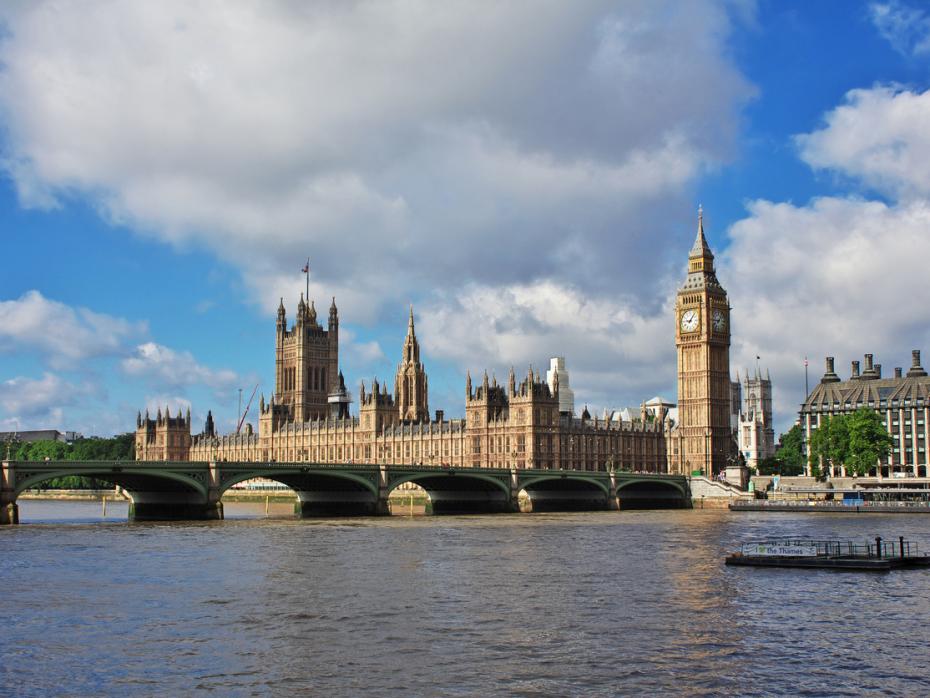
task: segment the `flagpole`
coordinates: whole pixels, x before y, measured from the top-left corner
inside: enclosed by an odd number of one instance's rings
[[[307,263],[305,267],[306,283],[306,295],[305,299],[307,304],[310,302],[309,297],[309,273],[310,269],[309,260],[309,256],[307,259]]]
[[[805,403],[809,394],[808,379],[808,358],[806,355],[804,358],[805,380],[805,392],[804,401]]]

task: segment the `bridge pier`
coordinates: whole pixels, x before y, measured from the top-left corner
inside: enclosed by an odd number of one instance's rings
[[[609,489],[607,505],[607,509],[611,511],[618,511],[620,508],[615,470],[611,469],[609,472]]]
[[[18,503],[16,503],[15,482],[15,475],[13,464],[7,461],[3,461],[0,473],[0,525],[13,525],[19,523]]]

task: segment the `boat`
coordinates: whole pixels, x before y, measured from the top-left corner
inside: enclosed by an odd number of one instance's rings
[[[866,571],[888,571],[893,569],[923,567],[930,567],[930,556],[921,554],[917,544],[899,537],[897,541],[883,541],[881,537],[876,537],[873,542],[857,543],[850,541],[799,539],[787,539],[767,540],[741,544],[740,550],[726,557],[725,564],[735,566],[775,567]]]

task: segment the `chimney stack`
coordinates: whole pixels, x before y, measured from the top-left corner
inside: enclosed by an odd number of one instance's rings
[[[830,356],[825,359],[826,367],[826,371],[820,383],[826,383],[839,382],[840,380],[836,374],[834,368],[834,357]]]
[[[894,378],[898,379],[903,377],[902,376],[902,368],[897,366],[894,370]]]
[[[882,375],[882,365],[880,364],[875,364],[874,370],[875,374],[878,379],[881,379]]]
[[[851,362],[851,379],[858,379],[860,376],[860,363],[857,359]]]
[[[916,350],[912,350],[912,366],[907,373],[907,377],[920,377],[927,376],[927,372],[922,367],[920,363],[920,350],[914,349]]]

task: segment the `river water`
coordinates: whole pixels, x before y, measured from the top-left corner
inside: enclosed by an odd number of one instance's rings
[[[773,536],[864,539],[903,535],[930,548],[930,519],[920,515],[791,514],[676,511],[319,520],[264,517],[264,505],[229,504],[222,523],[126,524],[125,511],[111,505],[103,523],[100,503],[23,502],[21,526],[0,528],[0,694],[29,696],[220,695],[418,696],[713,695],[930,695],[930,670],[925,659],[930,642],[930,570],[904,570],[884,574],[726,568],[722,557],[742,541]]]

